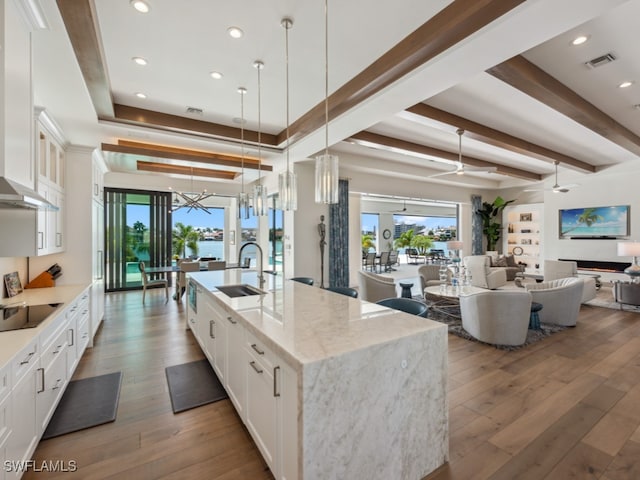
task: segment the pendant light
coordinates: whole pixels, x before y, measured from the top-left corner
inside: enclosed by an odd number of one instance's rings
[[[261,166],[262,159],[261,156],[261,71],[264,67],[264,63],[259,60],[255,60],[253,66],[257,69],[258,85],[258,165],[258,171],[259,175],[258,184],[254,186],[253,193],[253,215],[258,216],[264,216],[268,215],[267,198],[267,187],[262,185]]]
[[[289,29],[293,26],[293,22],[290,18],[286,17],[282,19],[281,24],[285,31],[285,57],[286,73],[285,77],[286,93],[286,153],[287,171],[279,174],[279,193],[280,209],[287,211],[295,211],[297,208],[297,183],[296,174],[290,170],[290,165],[289,158],[290,154],[289,149],[290,144],[289,125],[289,42],[288,37]]]
[[[241,104],[241,164],[242,186],[241,192],[239,193],[237,198],[238,208],[238,219],[249,219],[249,197],[244,188],[244,158],[245,154],[244,147],[244,97],[247,92],[246,88],[240,87],[236,90],[240,94]]]
[[[188,208],[187,213],[194,209],[203,211],[210,214],[209,207],[205,206],[202,202],[215,194],[209,194],[205,188],[201,193],[194,193],[193,178],[193,166],[190,167],[191,173],[191,193],[187,192],[177,191],[174,192],[176,196],[173,201],[173,205],[171,211],[174,212],[182,208]],[[169,191],[173,191],[173,187],[169,187]],[[184,203],[180,203],[181,199]]]
[[[328,81],[329,74],[328,59],[328,0],[325,0],[325,150],[324,154],[316,157],[315,164],[315,203],[334,204],[338,203],[339,167],[339,161],[338,156],[329,154],[329,148],[328,130],[329,126],[328,103],[329,90]]]

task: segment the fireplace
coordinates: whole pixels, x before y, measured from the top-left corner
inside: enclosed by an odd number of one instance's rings
[[[587,260],[569,259],[558,259],[564,261],[573,261],[577,263],[577,268],[580,270],[588,270],[597,272],[623,273],[625,269],[631,265],[631,263],[622,262],[604,261]]]

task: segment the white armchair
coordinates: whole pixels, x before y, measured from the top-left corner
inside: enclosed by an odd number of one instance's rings
[[[574,326],[576,325],[582,299],[584,279],[576,277],[568,277],[546,282],[531,284],[525,284],[525,290],[531,293],[533,301],[542,304],[543,308],[539,313],[540,322],[545,323],[549,323],[567,326]]]
[[[528,329],[532,296],[529,292],[521,290],[504,290],[500,291],[490,291],[460,296],[460,308],[463,328],[474,337],[482,342],[499,345],[521,345],[525,342]]]
[[[578,276],[577,267],[577,261],[544,260],[544,282]],[[595,298],[597,294],[596,280],[591,277],[587,277],[582,280],[584,280],[581,302],[584,303],[589,301]]]
[[[504,286],[507,282],[506,271],[501,268],[491,268],[490,256],[478,255],[476,256],[468,256],[463,258],[463,263],[471,276],[471,284],[476,287],[484,288],[492,290]]]
[[[368,272],[359,271],[360,291],[360,298],[366,301],[375,303],[380,300],[397,296],[396,286],[393,278]]]
[[[427,264],[418,267],[418,273],[420,278],[421,286],[421,293],[427,287],[440,285],[440,265],[436,264]],[[447,274],[449,278],[451,273],[451,272],[447,268]]]

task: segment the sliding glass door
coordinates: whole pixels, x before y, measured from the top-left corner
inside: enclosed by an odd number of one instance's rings
[[[106,262],[106,291],[115,291],[141,288],[142,283],[138,263],[142,260],[147,267],[171,265],[171,242],[172,238],[171,207],[171,193],[105,188]]]

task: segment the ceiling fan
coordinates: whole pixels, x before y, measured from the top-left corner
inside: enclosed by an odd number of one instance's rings
[[[461,146],[462,136],[464,133],[464,129],[457,129],[456,132],[459,138],[459,142],[458,159],[457,164],[455,170],[436,174],[429,176],[431,177],[435,177],[453,174],[462,175],[466,172],[487,173],[494,173],[497,171],[497,167],[481,167],[465,166],[462,161],[462,144]]]
[[[402,213],[407,211],[406,202],[406,200],[403,200],[403,208],[400,210],[393,210],[390,212],[395,213]]]
[[[544,189],[525,189],[524,192],[543,191],[551,191],[554,193],[565,193],[569,192],[571,188],[579,186],[579,184],[575,184],[558,185],[558,166],[559,162],[554,160],[555,172],[555,181],[554,185],[550,188]]]

